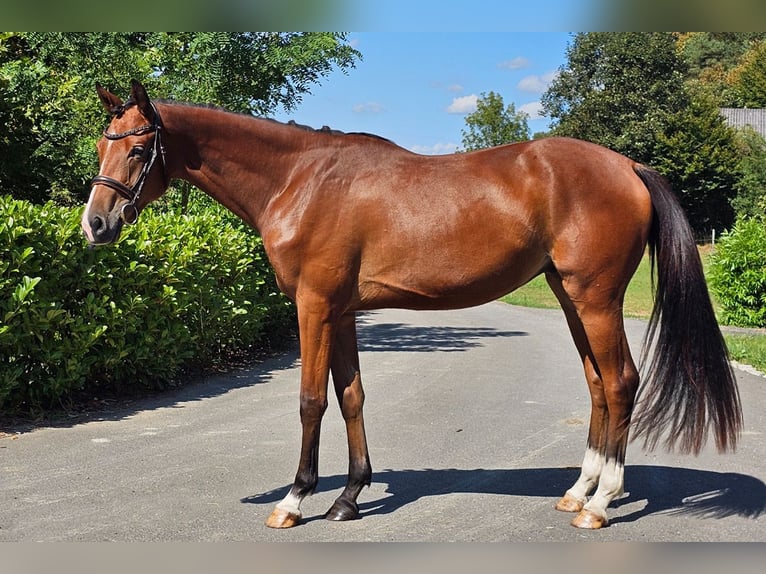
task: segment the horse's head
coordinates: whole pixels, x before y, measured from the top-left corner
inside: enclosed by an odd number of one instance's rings
[[[123,223],[132,224],[136,222],[143,207],[164,193],[167,187],[162,139],[162,122],[157,110],[149,99],[143,86],[134,79],[130,98],[125,102],[99,85],[95,86],[101,101],[113,118],[97,144],[100,166],[99,175],[93,178],[90,197],[83,214],[81,224],[88,241],[93,245],[112,243],[119,238]]]

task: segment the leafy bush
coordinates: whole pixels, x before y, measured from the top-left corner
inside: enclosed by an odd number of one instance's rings
[[[766,226],[762,220],[754,219],[739,220],[732,230],[722,236],[711,261],[709,276],[710,284],[723,311],[723,319],[726,323],[746,327],[766,327]]]
[[[131,387],[158,388],[169,382],[189,362],[207,363],[236,350],[286,337],[294,324],[293,306],[278,291],[259,238],[221,207],[190,216],[144,212],[139,225],[123,231],[123,239],[115,246],[87,249],[79,225],[81,209],[71,210],[48,204],[42,207],[0,196],[0,409],[6,412],[28,411],[62,404],[75,391],[94,392],[105,385],[119,390]]]

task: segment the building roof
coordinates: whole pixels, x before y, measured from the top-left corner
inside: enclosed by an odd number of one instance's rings
[[[766,139],[766,109],[734,108],[721,108],[720,111],[730,126],[736,128],[742,128],[749,126]]]

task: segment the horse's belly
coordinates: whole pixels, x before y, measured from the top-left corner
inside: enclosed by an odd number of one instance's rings
[[[470,259],[459,261],[452,258],[448,261],[439,261],[438,256],[411,261],[406,258],[396,265],[374,274],[360,276],[358,292],[360,308],[402,307],[416,309],[443,309],[475,306],[501,297],[526,283],[545,269],[550,260],[544,253],[520,253],[493,260],[485,253],[476,252]]]

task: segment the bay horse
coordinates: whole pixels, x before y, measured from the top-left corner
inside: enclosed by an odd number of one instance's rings
[[[355,312],[379,308],[456,309],[490,302],[542,274],[559,300],[580,357],[592,402],[586,450],[578,479],[556,504],[557,509],[574,513],[573,526],[594,529],[607,525],[607,505],[623,491],[624,462],[629,429],[651,449],[661,442],[697,454],[711,429],[719,451],[734,449],[741,426],[741,411],[735,379],[706,287],[700,258],[687,220],[667,182],[653,170],[605,148],[575,139],[551,138],[444,156],[420,156],[377,136],[309,129],[208,107],[150,100],[143,85],[133,80],[130,98],[125,102],[97,84],[97,94],[112,118],[97,146],[100,166],[82,217],[82,228],[90,244],[115,243],[124,224],[134,224],[145,206],[165,193],[171,178],[185,179],[231,210],[259,232],[281,290],[297,304],[301,363],[300,390],[301,449],[297,472],[290,491],[266,520],[267,527],[288,528],[301,522],[301,503],[317,486],[320,425],[326,406],[330,373],[347,431],[349,458],[347,485],[324,517],[333,521],[358,518],[357,496],[372,479],[364,422]],[[641,357],[646,369],[641,386],[624,331],[622,308],[625,290],[648,245],[657,279],[655,301]]]

